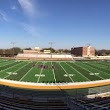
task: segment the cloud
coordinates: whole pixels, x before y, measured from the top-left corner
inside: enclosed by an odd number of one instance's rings
[[[8,20],[7,16],[4,12],[0,11],[0,19],[5,20],[3,21],[8,21]]]
[[[41,14],[43,13],[39,10],[39,4],[33,0],[18,0],[19,6],[20,4],[22,11],[23,9],[24,15],[25,13],[27,18],[28,16],[28,21],[26,18],[26,21],[21,23],[23,30],[31,36],[38,37],[42,37],[42,31],[44,30],[40,29],[40,27],[34,25],[37,23],[37,18],[44,15],[45,14]]]
[[[37,37],[41,36],[40,35],[40,33],[39,33],[37,28],[34,26],[24,23],[22,24],[24,31],[25,31],[32,36]]]
[[[33,3],[32,0],[18,0],[19,3],[24,12],[25,13],[30,16],[33,16],[35,12],[35,8]]]
[[[12,6],[11,9],[13,10],[17,10],[16,6]]]

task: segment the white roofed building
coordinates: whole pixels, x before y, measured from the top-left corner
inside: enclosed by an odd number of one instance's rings
[[[26,54],[35,54],[40,53],[40,49],[41,51],[40,47],[35,47],[34,49],[30,50],[23,50],[23,53]]]

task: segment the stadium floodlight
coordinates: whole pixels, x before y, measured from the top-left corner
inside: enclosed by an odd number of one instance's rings
[[[15,42],[11,42],[13,51],[13,58],[14,56],[14,48]]]
[[[52,60],[52,49],[54,42],[49,42],[50,46],[50,50],[51,58]]]
[[[5,50],[4,48],[3,52],[4,58],[5,56]]]
[[[88,48],[90,45],[91,47],[91,43],[87,43]]]

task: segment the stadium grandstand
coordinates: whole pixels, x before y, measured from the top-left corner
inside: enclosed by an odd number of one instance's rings
[[[62,90],[58,91],[51,91],[33,90],[21,89],[15,88],[11,88],[7,86],[0,86],[0,110],[109,110],[110,108],[110,92],[107,92],[109,86],[106,86],[87,89],[83,88],[84,89],[66,90],[67,91]],[[105,93],[100,93],[103,92]],[[88,94],[90,95],[87,95]]]
[[[110,0],[0,0],[0,110],[110,110]]]
[[[52,54],[53,55],[49,54],[18,54],[16,57],[16,59],[36,59],[41,60],[39,59],[43,60],[46,59],[47,60],[51,59],[52,60],[72,60],[72,56],[71,55],[63,54],[64,55],[60,54],[62,55]]]
[[[23,53],[20,53],[13,59],[0,58],[0,109],[3,110],[109,110],[110,108],[109,104],[110,98],[110,77],[109,72],[110,74],[109,66],[110,68],[109,56],[94,56],[88,58],[86,57],[81,56],[77,57],[70,54],[59,54],[51,53],[50,51],[46,51],[46,53],[41,53],[39,48],[37,46],[36,50],[24,50]]]

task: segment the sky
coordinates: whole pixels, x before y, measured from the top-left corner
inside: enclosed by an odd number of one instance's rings
[[[97,49],[110,49],[110,0],[0,0],[0,48],[11,48],[14,41],[14,46],[22,48],[30,47],[32,48],[37,47],[46,48],[50,47],[50,43],[48,42],[52,42],[52,47],[56,49],[60,49],[62,48],[67,49],[71,49],[72,47],[85,46],[89,45],[93,46]]]

